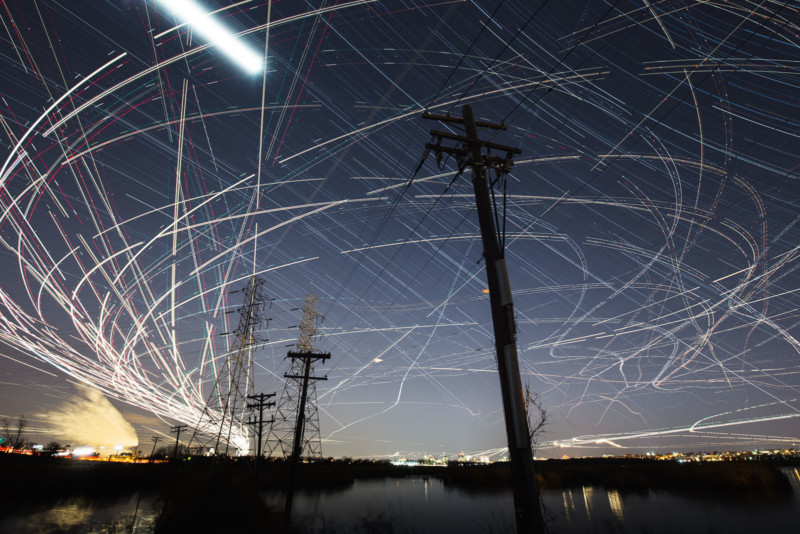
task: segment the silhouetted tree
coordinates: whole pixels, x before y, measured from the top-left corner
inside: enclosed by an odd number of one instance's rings
[[[530,445],[532,453],[534,456],[543,436],[545,427],[548,421],[548,414],[538,393],[532,394],[530,390],[530,386],[526,383],[525,390],[525,407],[528,424]],[[544,532],[554,532],[553,527],[556,517],[552,511],[548,510],[540,492],[539,496],[541,511],[544,522]]]
[[[167,445],[157,448],[151,459],[159,459],[172,458],[175,452],[175,448],[174,444],[170,445]],[[178,457],[187,457],[190,453],[189,449],[183,444],[179,444],[178,449]]]
[[[525,404],[529,430],[529,438],[532,451],[535,455],[536,450],[541,441],[544,428],[548,421],[548,415],[546,410],[538,393],[531,394],[529,385],[526,384],[525,391]]]
[[[24,416],[20,416],[17,420],[15,425],[11,419],[6,417],[2,419],[2,428],[3,434],[6,438],[6,443],[10,446],[15,449],[21,448],[25,443],[25,439],[21,436],[27,424]]]

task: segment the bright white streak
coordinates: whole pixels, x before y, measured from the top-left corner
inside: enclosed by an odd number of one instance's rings
[[[201,52],[214,45],[210,43],[187,51],[167,59],[153,66],[148,68],[129,78],[120,82],[84,103],[65,116],[41,135],[46,137],[62,124],[105,97],[123,87],[149,74],[176,62]],[[309,17],[317,16],[332,11],[337,11],[357,5],[374,2],[378,0],[355,0],[355,1],[310,11],[305,13],[284,18],[277,21],[273,21],[269,24],[260,25],[240,33],[236,36],[248,35],[258,31],[265,30]],[[3,174],[0,170],[0,179]]]
[[[233,8],[243,4],[251,2],[253,0],[245,0],[226,6],[209,13],[209,15],[216,14]],[[153,35],[153,39],[158,39],[162,37],[167,34],[177,30],[189,24],[189,22],[185,22],[170,29],[164,31],[154,36]]]
[[[26,140],[34,130],[48,115],[54,109],[65,99],[96,75],[126,55],[126,53],[122,53],[93,72],[79,82],[53,103],[28,129],[19,139],[11,151],[2,168],[0,168],[0,187],[4,184],[6,176],[10,174],[11,169],[8,168],[11,160]],[[22,159],[19,157],[14,166]]]
[[[156,0],[159,4],[168,10],[174,15],[190,25],[193,31],[215,46],[232,61],[237,64],[247,72],[253,74],[260,72],[263,68],[261,56],[238,40],[235,35],[207,12],[187,0]]]

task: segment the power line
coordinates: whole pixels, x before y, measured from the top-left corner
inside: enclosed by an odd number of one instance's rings
[[[548,213],[558,204],[574,196],[587,187],[610,168],[610,166],[621,158],[621,154],[616,157],[608,164],[588,178],[575,190],[568,191],[552,204],[544,209],[532,222],[535,222]],[[783,4],[779,10],[775,12],[768,18],[763,20],[761,24],[757,29],[752,31],[748,37],[727,54],[725,58],[717,62],[716,66],[710,71],[706,75],[697,85],[702,84],[713,74],[735,53],[764,27],[768,22],[774,18],[788,5],[789,1]],[[656,124],[661,124],[680,104],[684,103],[691,92],[678,101],[662,115],[660,119],[656,119]],[[687,73],[687,78],[701,67],[709,56],[708,54],[705,59],[693,69],[691,73]],[[551,91],[551,88],[530,105],[534,105]],[[571,49],[570,53],[585,38],[589,31],[582,36],[580,41]],[[519,105],[518,104],[507,116],[511,114]],[[637,138],[634,144],[638,142],[642,138]],[[527,94],[529,95],[536,87],[535,87]],[[559,63],[567,58],[565,56]],[[784,26],[788,23],[788,19],[784,24]],[[599,20],[592,29],[600,22]],[[609,13],[607,11],[603,18]],[[717,47],[721,46],[721,42]],[[584,64],[582,63],[578,68]]]
[[[452,105],[448,114],[454,109],[476,84],[488,71],[508,48],[511,44],[548,3],[551,0],[545,0],[533,13],[517,31],[506,43],[502,49],[498,52],[494,58],[475,79],[472,83],[470,83],[461,95]],[[485,24],[481,31],[481,33],[485,27],[489,24]]]
[[[600,24],[617,5],[622,0],[617,0],[600,18],[593,26],[586,30],[581,37],[567,52],[545,75],[542,80],[529,90],[523,97],[506,115],[501,121],[502,124],[508,122],[510,116],[523,102],[529,98],[531,94],[541,86],[559,66],[563,64],[566,59],[582,44],[584,39]],[[535,105],[542,98],[555,88],[550,86],[547,91],[531,104],[531,106]],[[595,54],[592,54],[577,67],[579,69],[587,60]],[[570,69],[570,71],[575,72],[575,69]]]
[[[372,247],[378,234],[384,227],[404,196],[411,186],[415,177],[427,155],[427,149],[416,170],[408,182],[385,215],[374,232],[367,246],[362,249],[360,256],[340,287],[333,300],[337,300],[354,275],[358,268],[362,263],[367,253]],[[376,282],[381,273],[385,271],[397,255],[404,244],[411,239],[419,226],[436,206],[442,196],[446,194],[453,182],[458,177],[458,173],[440,196],[423,216],[400,247],[374,278],[364,291],[363,295]],[[435,102],[442,90],[473,47],[488,24],[484,24],[480,31],[450,73],[445,81],[437,92],[431,103]],[[610,13],[620,0],[616,1],[592,27],[587,30],[581,38],[563,58],[546,74],[544,79],[548,78],[555,68],[562,63],[593,29]],[[516,33],[511,40],[509,40],[501,51],[501,53],[514,41],[521,32],[535,17],[550,0],[545,0]],[[495,15],[506,0],[502,0],[496,7],[490,16],[490,21],[494,19]],[[478,78],[482,76],[500,55],[499,53],[492,62]],[[456,102],[458,103],[467,94],[469,87]],[[539,82],[528,94],[540,86],[542,82]],[[407,142],[402,153],[405,153],[408,146]],[[419,122],[415,128],[414,134],[419,127]],[[518,107],[519,102],[512,111]]]
[[[483,33],[489,23],[493,21],[496,14],[501,7],[505,4],[505,0],[501,0],[501,2],[495,7],[494,11],[490,14],[489,19],[486,23],[484,23],[477,35],[473,39],[467,50],[463,53],[455,66],[451,69],[449,74],[436,93],[431,100],[431,104],[435,103],[441,92],[452,77],[454,73],[458,70],[461,64],[468,55],[471,50]]]

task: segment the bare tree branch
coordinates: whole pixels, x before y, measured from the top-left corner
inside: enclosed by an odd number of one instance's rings
[[[22,434],[27,425],[26,420],[24,416],[20,416],[17,420],[16,425],[13,425],[11,419],[6,417],[2,421],[2,428],[3,434],[6,438],[8,446],[12,447],[14,449],[20,448],[24,445],[25,441]]]
[[[532,452],[535,453],[542,438],[543,430],[548,421],[548,415],[546,410],[538,393],[532,394],[529,385],[526,384],[525,391],[525,407],[529,430],[529,438]]]

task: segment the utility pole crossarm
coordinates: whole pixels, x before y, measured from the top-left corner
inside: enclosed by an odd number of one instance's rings
[[[424,119],[437,120],[446,123],[465,124],[464,118],[457,117],[453,117],[449,115],[442,115],[434,114],[424,111],[422,118]],[[499,130],[506,130],[507,128],[506,123],[494,123],[483,121],[473,121],[476,127],[483,128],[489,128]]]
[[[287,354],[287,358],[302,357],[304,358],[309,357],[316,360],[326,360],[331,358],[331,354],[329,353],[314,352],[298,351],[289,351]]]
[[[285,378],[301,380],[303,379],[314,380],[322,380],[324,381],[328,379],[327,376],[319,377],[314,376],[310,376],[306,377],[305,375],[293,375],[285,374],[284,376]]]

